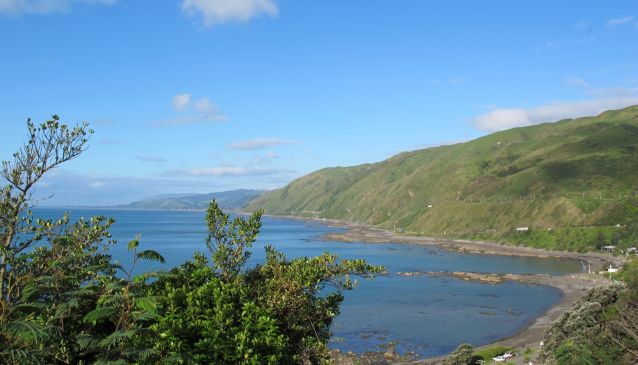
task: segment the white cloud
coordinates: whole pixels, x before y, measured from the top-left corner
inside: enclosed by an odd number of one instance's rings
[[[113,5],[118,0],[0,0],[0,13],[6,13],[14,15],[27,14],[46,14],[69,11],[72,6],[80,4],[87,5]]]
[[[259,15],[264,14],[274,17],[278,15],[278,8],[274,0],[181,0],[181,8],[188,16],[200,18],[205,27],[236,21],[241,22],[246,22]]]
[[[190,113],[186,115],[179,115],[175,117],[157,121],[151,122],[150,125],[156,127],[163,127],[212,122],[218,122],[228,120],[225,116],[220,114],[216,105],[211,102],[207,97],[203,97],[193,102],[191,94],[187,93],[175,95],[172,99],[172,106],[177,112],[184,113]]]
[[[623,17],[613,18],[608,20],[607,22],[607,26],[612,27],[620,26],[629,23],[634,20],[634,16],[621,16]]]
[[[241,188],[257,188],[270,189],[281,184],[281,178],[275,175],[265,176],[257,181],[249,178],[245,181],[234,182],[193,179],[141,178],[130,176],[100,176],[88,175],[62,169],[51,170],[36,186],[33,198],[39,206],[114,205],[127,203],[154,195],[172,193],[206,193]],[[96,182],[103,183],[101,187],[88,188]]]
[[[530,108],[500,108],[493,110],[474,119],[473,124],[478,129],[488,131],[498,131],[518,127],[533,125],[548,122],[552,122],[567,118],[573,118],[596,115],[606,110],[625,108],[630,105],[638,104],[638,95],[634,94],[615,97],[607,97],[576,101],[558,101]]]
[[[295,143],[295,141],[283,139],[273,138],[259,138],[255,139],[237,142],[229,145],[228,147],[232,149],[243,150],[251,150],[272,147],[280,145],[291,144]]]
[[[284,173],[291,173],[295,171],[280,169],[260,168],[248,167],[223,166],[218,166],[214,167],[205,167],[186,169],[173,169],[165,171],[160,176],[178,176],[178,175],[194,177],[230,177],[253,176],[274,175]]]
[[[207,97],[204,97],[195,102],[194,107],[195,110],[201,113],[210,114],[216,113],[218,110],[217,106],[209,101]]]
[[[185,94],[179,94],[174,96],[172,100],[172,104],[175,110],[180,111],[184,110],[190,105],[191,101],[191,95],[187,93],[183,93]]]

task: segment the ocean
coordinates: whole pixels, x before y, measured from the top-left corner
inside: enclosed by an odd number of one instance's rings
[[[320,238],[327,233],[344,231],[344,228],[332,227],[322,222],[264,217],[261,233],[252,250],[249,266],[264,260],[264,245],[270,244],[290,258],[319,255],[324,252],[330,252],[342,258],[362,258],[373,264],[386,266],[388,273],[371,280],[360,279],[357,288],[345,293],[345,300],[332,328],[334,334],[329,347],[352,352],[384,351],[384,347],[392,341],[399,353],[413,352],[422,357],[437,356],[454,350],[458,344],[465,343],[480,346],[515,334],[561,299],[560,291],[551,287],[510,282],[495,285],[465,281],[449,277],[421,275],[408,277],[396,274],[402,272],[454,271],[527,274],[538,273],[556,275],[580,271],[582,266],[578,261],[547,258],[477,255],[449,252],[439,248],[414,244],[343,242],[325,241]],[[204,240],[206,233],[203,211],[180,211],[37,208],[34,215],[44,218],[56,218],[69,210],[73,219],[102,215],[115,218],[116,222],[111,230],[112,236],[120,242],[111,249],[112,256],[126,266],[130,263],[130,255],[125,244],[139,234],[141,238],[140,249],[154,249],[166,258],[167,264],[145,263],[138,270],[167,270],[188,260],[196,252],[207,252]]]

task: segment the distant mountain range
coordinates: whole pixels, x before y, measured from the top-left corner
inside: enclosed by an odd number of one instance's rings
[[[467,142],[402,153],[382,162],[349,167],[336,167],[323,169],[297,179],[284,188],[265,193],[251,202],[245,210],[250,211],[263,208],[269,214],[333,218],[369,224],[416,234],[455,237],[482,238],[564,249],[583,249],[605,242],[615,242],[625,237],[628,245],[636,236],[638,217],[638,106],[632,106],[625,109],[605,112],[597,116],[565,120],[503,131]],[[630,227],[635,230],[619,236],[617,227]]]
[[[210,201],[214,199],[222,209],[233,210],[237,210],[244,207],[251,201],[263,194],[266,191],[260,190],[254,190],[243,189],[237,190],[209,193],[207,194],[171,194],[159,195],[147,198],[131,203],[117,206],[117,208],[134,209],[155,209],[178,210],[183,210],[206,209]]]

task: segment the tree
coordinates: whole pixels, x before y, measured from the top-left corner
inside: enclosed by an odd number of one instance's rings
[[[10,162],[3,162],[2,176],[9,182],[0,192],[0,364],[154,364],[158,363],[291,364],[317,364],[326,359],[330,325],[343,299],[342,291],[354,288],[353,276],[370,277],[384,269],[360,260],[340,260],[328,253],[315,257],[290,260],[272,247],[266,247],[266,262],[251,268],[246,267],[249,251],[261,228],[261,210],[246,219],[225,214],[213,200],[205,216],[209,234],[205,242],[210,258],[198,253],[189,261],[166,272],[132,274],[139,260],[165,261],[160,254],[151,250],[140,250],[139,236],[129,242],[128,249],[133,258],[131,267],[125,268],[114,262],[107,250],[115,243],[108,232],[114,220],[101,216],[71,222],[68,214],[57,220],[34,219],[30,210],[31,189],[44,174],[60,164],[77,157],[84,151],[90,134],[86,124],[69,129],[55,116],[37,127],[28,120],[29,139]]]
[[[354,288],[356,283],[350,276],[370,277],[384,268],[369,265],[363,260],[337,260],[336,256],[328,254],[310,258],[306,257],[290,260],[270,246],[266,248],[266,262],[253,268],[245,268],[246,260],[250,254],[247,250],[255,240],[261,226],[261,210],[246,219],[239,217],[232,219],[212,200],[206,216],[209,233],[207,244],[213,265],[200,253],[192,260],[172,270],[151,285],[149,295],[161,298],[158,307],[158,320],[151,328],[159,334],[155,349],[165,359],[186,359],[200,363],[276,364],[319,363],[326,359],[330,325],[337,314],[343,298],[342,291]]]
[[[463,343],[458,346],[455,351],[450,354],[444,363],[447,365],[466,365],[473,364],[474,362],[473,348],[471,344]]]
[[[575,343],[572,339],[570,339],[555,350],[554,357],[557,365],[593,365],[597,363],[593,357],[592,351],[584,344]]]
[[[59,123],[59,117],[55,115],[51,119],[37,126],[28,119],[27,124],[29,135],[28,142],[14,154],[12,161],[3,161],[1,174],[9,183],[0,192],[0,296],[3,306],[15,299],[15,292],[20,291],[20,286],[8,285],[7,268],[11,266],[17,255],[28,249],[44,235],[46,229],[51,230],[51,225],[34,226],[29,210],[25,216],[21,215],[28,206],[32,188],[46,173],[60,164],[75,158],[81,154],[86,148],[88,136],[94,132],[87,129],[88,125],[84,124],[71,128]],[[67,223],[61,220],[60,224]],[[31,236],[26,239],[24,235]]]

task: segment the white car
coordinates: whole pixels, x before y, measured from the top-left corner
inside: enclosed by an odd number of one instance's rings
[[[504,362],[507,360],[502,356],[497,356],[492,359],[492,360],[496,362]]]
[[[508,353],[503,354],[502,357],[507,360],[513,358],[513,355],[512,354],[508,352]]]

